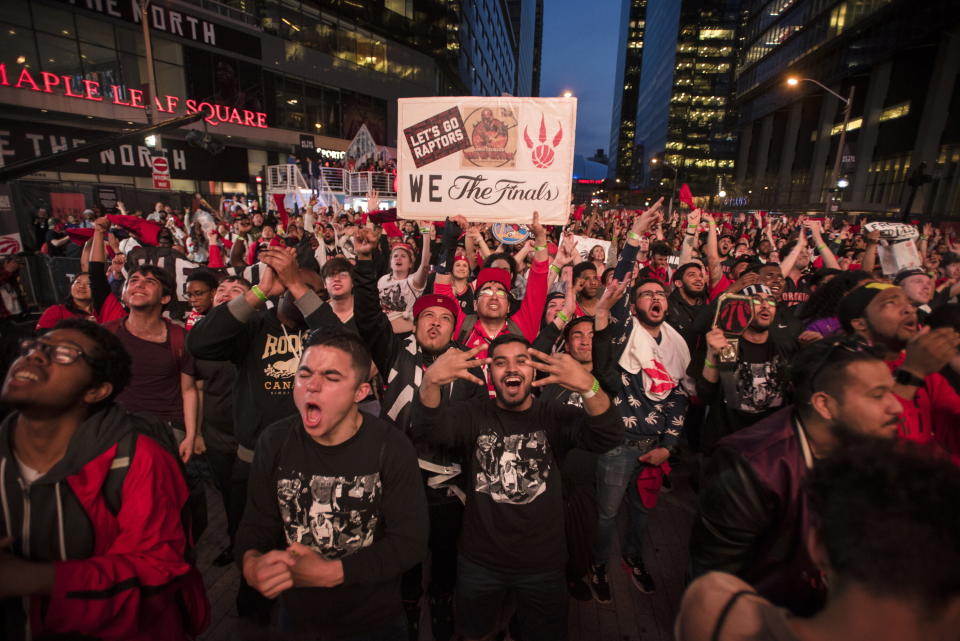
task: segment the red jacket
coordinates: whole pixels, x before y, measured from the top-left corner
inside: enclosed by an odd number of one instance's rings
[[[21,486],[18,464],[10,449],[10,432],[19,414],[11,414],[0,427],[0,494],[4,508],[0,528],[4,536],[13,535],[12,553],[32,561],[54,563],[57,576],[51,595],[0,600],[1,638],[26,639],[24,603],[29,603],[30,630],[34,638],[71,633],[106,640],[169,641],[185,639],[184,625],[177,601],[177,592],[194,569],[185,561],[186,541],[180,514],[189,494],[176,460],[153,439],[138,434],[131,463],[124,481],[119,510],[116,516],[108,509],[102,490],[119,440],[134,429],[135,417],[114,405],[92,415],[80,426],[63,459],[25,490]],[[202,592],[193,591],[193,605],[207,606]]]
[[[960,396],[940,373],[934,373],[924,377],[924,385],[918,389],[912,401],[898,397],[904,410],[901,426],[901,434],[908,439],[924,443],[934,441],[958,460],[960,453]],[[895,360],[886,362],[892,372],[904,362],[905,353]]]

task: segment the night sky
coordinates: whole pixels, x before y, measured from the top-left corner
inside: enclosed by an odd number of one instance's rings
[[[540,95],[544,97],[559,96],[568,88],[578,99],[576,152],[590,158],[599,147],[608,152],[613,91],[618,43],[617,32],[620,15],[620,0],[598,0],[594,2],[575,2],[571,0],[545,0],[544,5],[542,68]]]

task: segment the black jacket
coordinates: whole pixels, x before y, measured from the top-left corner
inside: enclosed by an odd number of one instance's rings
[[[354,316],[359,334],[369,348],[374,362],[384,381],[380,402],[380,418],[393,422],[405,433],[410,433],[413,397],[417,394],[425,369],[433,360],[432,356],[424,353],[414,335],[402,339],[395,334],[387,317],[381,308],[376,284],[378,276],[374,263],[369,260],[358,260],[354,274]],[[438,474],[445,474],[443,470],[462,469],[461,453],[420,440],[415,444],[425,480]],[[462,380],[458,380],[442,389],[442,399],[455,401],[487,397],[487,387]],[[427,495],[431,503],[450,499],[445,485],[428,490]],[[472,373],[483,381],[485,377],[481,369],[475,369]]]

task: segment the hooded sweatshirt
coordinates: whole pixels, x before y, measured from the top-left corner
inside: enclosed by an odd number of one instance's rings
[[[175,598],[178,580],[192,570],[185,560],[186,540],[180,517],[188,492],[176,459],[157,442],[141,433],[137,435],[131,463],[123,484],[119,511],[115,517],[107,507],[102,490],[120,440],[147,419],[130,414],[113,404],[89,416],[76,430],[61,461],[29,485],[23,478],[11,446],[13,429],[20,415],[14,412],[0,424],[0,535],[15,537],[10,552],[26,560],[56,565],[56,579],[51,595],[0,600],[0,638],[16,641],[71,633],[101,639],[171,640],[186,638]]]

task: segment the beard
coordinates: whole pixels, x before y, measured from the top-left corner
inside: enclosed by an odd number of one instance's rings
[[[505,407],[509,408],[518,407],[527,401],[530,394],[532,386],[530,383],[526,383],[521,386],[521,393],[516,396],[516,398],[510,399],[506,398],[502,392],[500,386],[494,385],[495,392],[497,400]]]
[[[636,315],[641,322],[645,325],[652,327],[659,327],[666,319],[665,313],[660,319],[656,320],[650,318],[645,310],[639,309],[635,310]]]
[[[702,285],[699,291],[692,288],[685,283],[683,283],[682,286],[684,292],[688,297],[693,298],[699,298],[705,295],[705,287]]]

